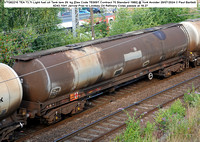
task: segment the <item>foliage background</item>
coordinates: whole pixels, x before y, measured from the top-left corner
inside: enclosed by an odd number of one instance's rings
[[[62,22],[59,18],[58,13],[63,9],[51,8],[4,8],[3,3],[5,2],[2,0],[0,3],[0,62],[2,62],[10,65],[14,64],[10,57],[17,55],[38,51],[65,45],[84,41],[91,40],[91,28],[90,24],[83,27],[80,27],[77,31],[77,37],[73,37],[73,33],[69,30],[63,29],[58,28],[58,24]],[[108,36],[119,34],[127,32],[151,27],[168,23],[174,22],[179,22],[189,18],[194,18],[194,15],[186,15],[192,13],[191,9],[183,8],[147,8],[125,9],[122,8],[117,10],[115,21],[108,25],[105,21],[105,17],[102,15],[102,22],[95,25],[95,38],[102,38]],[[185,16],[179,16],[185,14]]]
[[[123,8],[119,9],[118,10],[116,17],[115,22],[113,22],[112,27],[109,33],[109,35],[113,35],[120,34],[131,31],[133,31],[141,29],[148,28],[169,23],[175,23],[183,21],[187,19],[195,18],[199,17],[199,14],[195,15],[193,13],[197,14],[196,13],[196,11],[188,8],[145,8],[125,9],[121,9]]]

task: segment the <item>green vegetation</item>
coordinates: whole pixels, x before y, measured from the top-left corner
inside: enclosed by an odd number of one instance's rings
[[[57,15],[63,9],[49,8],[4,8],[3,3],[5,1],[1,1],[0,4],[0,35],[0,61],[9,65],[14,64],[10,57],[17,55],[38,51],[70,44],[91,40],[91,31],[90,33],[91,25],[85,25],[85,28],[81,27],[77,29],[77,37],[73,37],[72,31],[64,29],[59,29],[57,25],[62,22]],[[107,23],[102,22],[95,26],[95,30],[96,38],[101,38],[107,36]],[[104,16],[101,20],[105,20]]]
[[[40,8],[4,8],[2,0],[0,3],[0,33],[0,62],[2,62],[10,65],[14,64],[10,57],[17,55],[38,51],[65,45],[73,43],[86,41],[91,39],[91,36],[87,34],[81,35],[81,33],[85,33],[87,29],[79,28],[77,32],[78,37],[74,38],[72,35],[71,31],[59,29],[57,25],[62,21],[57,17],[58,13],[62,9],[48,8],[44,8],[46,9]]]
[[[147,122],[146,126],[145,127],[141,127],[141,124],[139,120],[137,119],[135,119],[136,111],[135,114],[132,118],[127,112],[128,118],[128,119],[126,123],[127,125],[126,129],[124,133],[116,137],[114,141],[118,141],[122,142],[120,141],[129,142],[146,142],[155,140],[153,138],[153,133],[155,128],[155,124],[153,123]],[[141,122],[143,121],[142,119]]]
[[[146,142],[159,141],[162,137],[162,139],[167,142],[188,141],[200,141],[200,136],[199,138],[200,132],[199,128],[200,126],[200,93],[193,88],[193,89],[187,92],[184,96],[184,102],[183,104],[180,100],[174,101],[176,102],[172,104],[170,108],[166,109],[160,109],[155,115],[154,121],[153,123],[147,122],[144,126],[140,125],[143,123],[137,119],[129,117],[127,124],[126,130],[120,135],[116,137],[114,141],[118,141],[131,142],[129,141]]]
[[[3,0],[0,3],[0,62],[2,62],[10,65],[14,64],[10,57],[17,55],[53,48],[69,44],[87,41],[91,39],[91,25],[86,25],[77,29],[77,37],[73,37],[73,34],[69,31],[65,29],[59,29],[57,25],[62,22],[57,15],[63,9],[49,8],[4,8],[3,4]],[[191,13],[191,10],[186,8],[140,8],[136,9],[121,9],[117,10],[116,17],[115,21],[108,25],[105,21],[105,18],[102,14],[102,20],[99,24],[95,25],[95,37],[96,39],[127,32],[151,27],[168,23],[173,22],[179,22],[192,17],[191,15],[179,16],[181,15]]]
[[[101,22],[94,27],[95,29],[95,34],[96,38],[101,38],[106,37],[109,31],[109,27],[107,23],[106,24],[106,19],[104,15],[102,13],[102,20],[101,21],[103,22]],[[98,23],[97,19],[96,21],[95,19],[94,23]]]
[[[196,15],[197,17],[191,13],[195,13],[188,8],[137,8],[135,9],[119,9],[116,16],[115,22],[113,22],[112,27],[109,33],[109,35],[113,35],[120,34],[131,31],[148,28],[160,25],[171,23],[175,23],[183,21],[187,19],[200,17],[198,16],[200,15]]]
[[[10,60],[11,56],[16,55],[32,52],[39,50],[50,48],[61,45],[61,39],[63,39],[59,37],[57,33],[62,36],[63,33],[60,31],[58,31],[57,24],[61,22],[57,15],[60,10],[61,9],[56,9],[48,8],[50,9],[37,8],[39,9],[31,8],[4,8],[3,3],[5,1],[1,1],[0,4],[0,9],[1,7],[0,14],[0,62],[6,63],[10,65],[12,65],[12,61]],[[59,42],[59,45],[58,43],[54,46],[51,46],[56,43],[55,42]]]

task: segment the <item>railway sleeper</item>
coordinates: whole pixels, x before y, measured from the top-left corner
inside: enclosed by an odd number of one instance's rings
[[[103,125],[114,127],[118,127],[120,125],[114,125],[116,124],[104,122]]]
[[[119,121],[111,119],[107,120],[115,123],[123,124],[125,122],[123,121]]]
[[[73,137],[73,139],[75,139],[79,141],[91,141],[91,139],[81,137],[77,136]]]
[[[105,131],[105,130],[109,131],[113,128],[111,128],[100,126],[95,126],[95,128],[102,129]]]
[[[89,131],[101,134],[104,133],[102,131],[94,129],[90,129],[87,131]]]
[[[100,136],[93,133],[91,133],[83,132],[82,134],[86,136],[88,136],[88,135],[95,138],[96,137]]]

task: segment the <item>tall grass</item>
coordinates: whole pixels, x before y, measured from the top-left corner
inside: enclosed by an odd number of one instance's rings
[[[157,112],[155,113],[154,122],[148,122],[144,125],[141,125],[141,120],[137,119],[135,119],[135,114],[132,118],[128,113],[129,118],[126,122],[127,126],[124,132],[120,135],[115,138],[114,141],[133,142],[143,142],[162,141],[169,142],[196,141],[200,141],[200,107],[200,92],[196,90],[193,88],[193,89],[188,91],[184,96],[184,102],[183,104],[180,100],[176,100],[168,109],[161,109]]]

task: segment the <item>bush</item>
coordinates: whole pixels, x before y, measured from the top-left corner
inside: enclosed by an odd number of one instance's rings
[[[117,12],[115,22],[110,26],[112,27],[109,33],[109,35],[113,35],[120,34],[131,31],[148,28],[160,25],[171,23],[175,23],[183,21],[189,18],[193,18],[193,15],[190,15],[191,12],[189,8],[145,8],[127,9],[122,8],[117,10],[119,11]]]
[[[188,92],[184,94],[184,101],[185,101],[187,105],[191,106],[195,107],[193,106],[198,106],[200,103],[199,104],[200,100],[200,92],[195,90],[194,86],[193,89],[188,91]]]
[[[30,28],[31,29],[29,29],[25,31],[18,31],[11,33],[3,34],[5,33],[0,33],[0,57],[1,55],[0,62],[2,62],[11,65],[12,65],[13,60],[12,62],[11,57],[13,56],[23,54],[28,52],[32,52],[35,51],[31,48],[31,44],[38,35],[36,34],[34,30]]]
[[[131,117],[128,113],[126,114],[130,117],[129,118],[127,122],[127,126],[125,132],[115,138],[115,141],[121,141],[130,142],[134,141],[141,142],[162,141],[171,142],[182,141],[200,141],[200,136],[199,138],[200,130],[199,131],[200,123],[200,102],[199,98],[200,94],[199,91],[195,90],[193,86],[192,92],[190,89],[184,96],[184,99],[188,107],[187,110],[181,102],[180,100],[175,101],[171,106],[170,108],[166,109],[160,109],[155,115],[155,123],[153,123],[147,122],[145,126],[143,128],[140,124],[139,120],[136,120],[135,117]],[[162,140],[160,138],[164,133],[166,137],[162,137]]]
[[[185,114],[185,110],[186,110],[182,104],[180,100],[176,100],[178,101],[175,101],[169,109],[161,109],[156,113],[155,122],[158,128],[163,131],[168,130],[170,125],[173,122],[171,121],[178,120],[182,120],[180,119],[184,118]]]
[[[140,142],[144,142],[153,141],[153,133],[155,128],[155,124],[153,122],[153,124],[149,122],[147,122],[144,128],[141,127],[140,120],[135,118],[136,114],[136,112],[135,112],[133,117],[132,117],[125,111],[128,116],[128,119],[126,123],[126,129],[123,134],[120,135],[116,137],[114,141],[118,141],[131,142],[136,142],[134,141]]]

